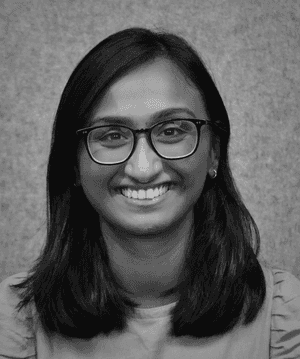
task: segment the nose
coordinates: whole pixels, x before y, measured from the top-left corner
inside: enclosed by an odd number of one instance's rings
[[[131,157],[127,161],[125,167],[125,173],[134,180],[145,183],[153,180],[161,171],[163,167],[161,159],[153,150],[149,144],[146,137],[143,135],[137,140],[137,144],[135,149]]]

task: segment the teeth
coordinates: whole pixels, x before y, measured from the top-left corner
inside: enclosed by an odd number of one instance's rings
[[[138,199],[145,199],[146,196],[146,192],[143,190],[139,190],[138,193]]]
[[[148,189],[146,192],[146,197],[149,199],[153,199],[154,197],[154,190],[152,189]]]
[[[168,186],[162,186],[154,189],[142,190],[135,191],[137,190],[126,189],[122,189],[122,191],[121,191],[124,196],[128,198],[141,199],[139,200],[148,199],[152,199],[162,195],[168,191]]]
[[[135,191],[128,190],[128,192],[129,196],[127,197],[131,198],[131,196],[136,199],[138,198],[138,193],[139,192]]]

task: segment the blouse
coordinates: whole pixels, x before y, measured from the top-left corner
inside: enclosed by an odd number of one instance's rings
[[[292,274],[284,270],[262,266],[266,280],[267,288],[266,299],[262,308],[254,322],[247,326],[238,326],[225,335],[196,339],[189,337],[172,338],[167,334],[170,326],[170,311],[176,303],[154,308],[137,308],[134,317],[129,320],[125,333],[106,336],[98,336],[90,340],[73,339],[67,340],[57,336],[50,342],[39,325],[34,324],[34,309],[16,313],[15,307],[19,301],[17,293],[8,285],[18,283],[26,276],[26,272],[13,275],[5,279],[0,285],[0,358],[46,359],[51,358],[74,359],[78,358],[119,359],[215,359],[265,359],[269,358],[292,359],[300,358],[300,281]]]

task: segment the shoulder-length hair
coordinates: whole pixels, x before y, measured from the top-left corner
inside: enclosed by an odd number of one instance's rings
[[[76,179],[77,153],[79,142],[74,132],[84,126],[96,105],[112,83],[131,71],[158,58],[166,58],[179,67],[186,77],[201,93],[210,120],[213,142],[219,153],[218,176],[214,179],[207,177],[202,193],[195,206],[193,231],[187,251],[181,279],[173,291],[179,294],[178,300],[171,312],[171,328],[169,334],[176,337],[187,335],[199,338],[228,333],[238,324],[247,325],[253,322],[262,308],[266,294],[265,278],[257,257],[260,247],[259,233],[255,222],[243,203],[232,176],[228,159],[228,149],[230,130],[228,115],[220,95],[208,71],[196,52],[182,37],[163,31],[157,32],[141,28],[130,28],[111,35],[96,46],[81,60],[71,75],[62,94],[54,122],[47,174],[47,238],[44,248],[24,281],[14,287],[21,289],[18,310],[33,303],[44,331],[50,336],[55,333],[65,337],[92,338],[101,334],[107,335],[115,331],[121,332],[125,330],[127,320],[133,313],[138,304],[127,298],[123,289],[114,278],[111,267],[106,246],[99,225],[99,217],[86,198],[81,188],[74,186]]]

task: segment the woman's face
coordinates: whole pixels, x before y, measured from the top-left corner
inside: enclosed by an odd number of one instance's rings
[[[109,226],[132,235],[146,235],[161,234],[179,224],[192,215],[193,206],[201,194],[208,171],[215,160],[215,154],[211,147],[211,140],[208,126],[202,126],[201,131],[201,137],[197,151],[190,157],[178,160],[168,160],[160,158],[150,147],[144,134],[139,135],[136,149],[132,155],[125,163],[113,165],[103,165],[93,162],[89,156],[85,147],[81,144],[79,152],[79,180],[87,198],[99,215],[101,221],[105,221]],[[101,119],[110,116],[124,120],[124,124],[135,129],[151,127],[150,119],[158,118],[162,111],[169,110],[170,114],[162,119],[167,120],[174,118],[208,119],[201,96],[198,91],[187,82],[182,72],[170,61],[159,59],[155,61],[129,73],[112,85],[95,109],[88,126],[95,126],[105,124]],[[134,191],[160,188],[168,190],[163,194],[153,199],[139,199],[129,198],[120,191],[120,187]]]

